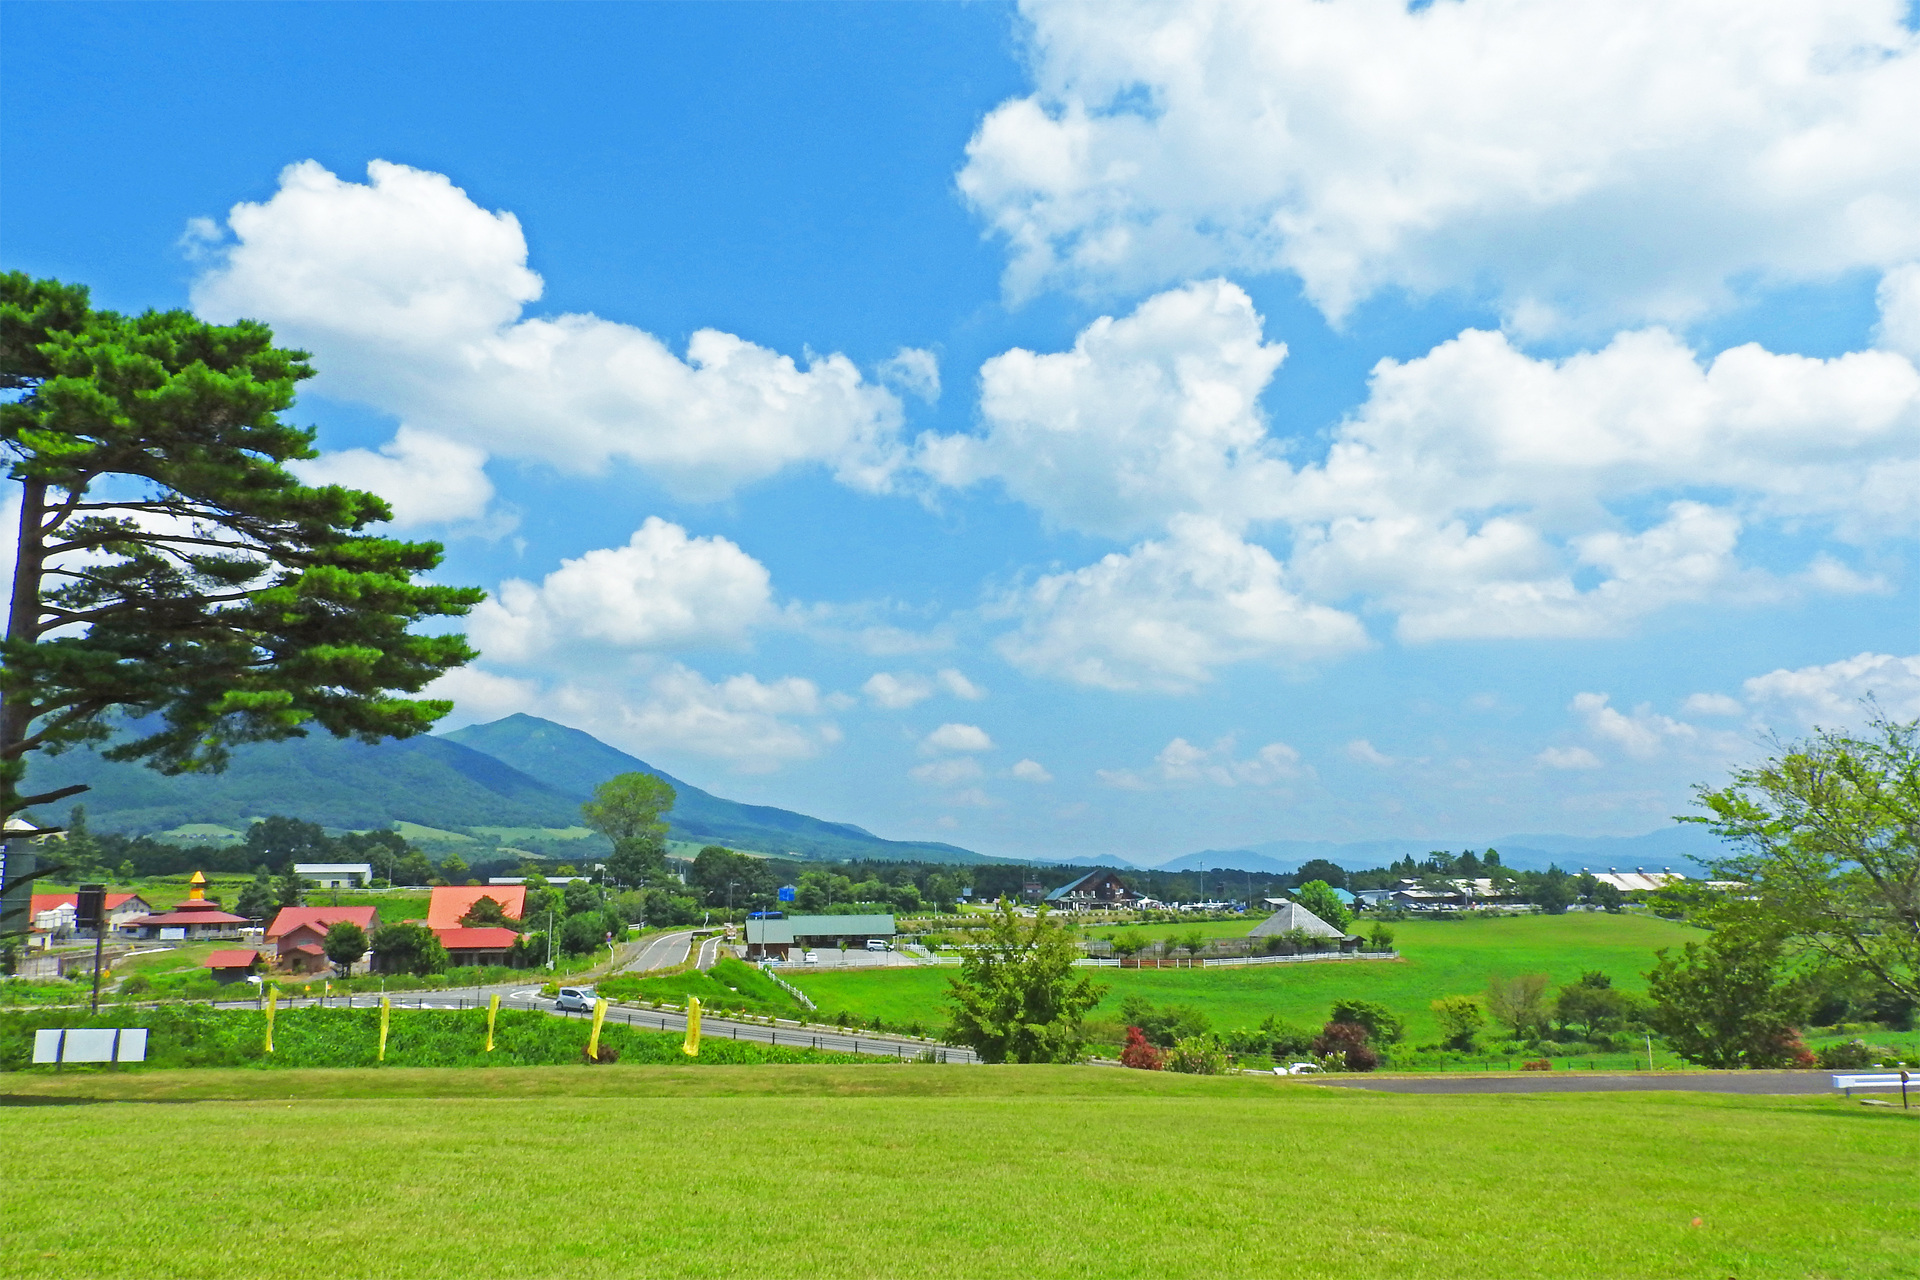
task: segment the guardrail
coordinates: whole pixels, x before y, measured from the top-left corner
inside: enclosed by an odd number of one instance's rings
[[[1900,1089],[1903,1109],[1909,1106],[1908,1098],[1909,1072],[1902,1070],[1896,1073],[1850,1074],[1832,1074],[1833,1087],[1841,1091],[1850,1098],[1855,1090]]]

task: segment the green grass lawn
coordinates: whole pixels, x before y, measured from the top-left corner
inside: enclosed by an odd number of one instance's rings
[[[1100,969],[1091,972],[1110,990],[1092,1018],[1116,1019],[1121,1001],[1136,992],[1158,1004],[1186,1004],[1203,1010],[1217,1030],[1253,1026],[1272,1013],[1298,1025],[1322,1024],[1334,999],[1353,997],[1382,1003],[1407,1020],[1409,1041],[1424,1044],[1440,1037],[1428,1006],[1442,995],[1483,993],[1491,974],[1547,973],[1557,987],[1592,969],[1610,973],[1617,987],[1642,993],[1655,950],[1700,936],[1694,929],[1654,917],[1581,913],[1451,921],[1413,921],[1393,924],[1400,961],[1340,961],[1262,966],[1179,969]],[[811,997],[829,1017],[842,1009],[863,1017],[880,1016],[890,1025],[945,1023],[945,994],[953,967],[820,971],[795,967],[781,972]]]
[[[1087,1068],[898,1067],[602,1067],[297,1072],[221,1071],[0,1079],[0,1094],[202,1101],[147,1110],[143,1104],[19,1106],[7,1112],[10,1157],[0,1215],[8,1276],[348,1276],[1008,1276],[1673,1277],[1679,1280],[1914,1276],[1920,1252],[1920,1125],[1913,1116],[1829,1097],[1771,1098],[1668,1094],[1433,1097],[1362,1093],[1244,1077],[1202,1078]],[[194,1169],[192,1194],[152,1194]],[[229,1178],[243,1152],[274,1152]]]

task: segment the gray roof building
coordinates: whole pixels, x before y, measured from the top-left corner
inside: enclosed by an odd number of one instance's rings
[[[860,915],[811,915],[791,916],[781,919],[747,920],[746,925],[746,941],[750,949],[821,946],[837,946],[842,941],[862,945],[871,938],[891,939],[897,934],[892,914],[864,914]]]
[[[1253,928],[1249,936],[1260,937],[1283,935],[1296,929],[1302,930],[1312,937],[1338,938],[1345,936],[1341,930],[1330,925],[1297,903],[1289,902],[1267,919]]]

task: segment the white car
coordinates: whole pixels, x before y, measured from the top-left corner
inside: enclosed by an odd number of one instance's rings
[[[1273,1070],[1276,1075],[1300,1075],[1318,1073],[1322,1073],[1322,1068],[1316,1064],[1305,1062],[1291,1063],[1285,1067],[1276,1066]]]
[[[809,964],[817,964],[819,960],[819,956],[817,951],[809,950],[804,953],[804,963]]]
[[[592,987],[562,987],[555,998],[555,1008],[564,1012],[592,1012],[597,997]]]

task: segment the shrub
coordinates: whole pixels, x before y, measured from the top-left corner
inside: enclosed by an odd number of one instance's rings
[[[1378,1053],[1369,1045],[1369,1031],[1364,1025],[1352,1023],[1329,1022],[1311,1046],[1315,1054],[1325,1058],[1339,1059],[1351,1071],[1371,1071],[1379,1065]]]
[[[1552,1067],[1551,1060],[1544,1059],[1528,1060],[1522,1063],[1522,1070],[1533,1071],[1550,1071]]]
[[[1127,1041],[1120,1055],[1122,1067],[1147,1070],[1162,1070],[1166,1064],[1162,1051],[1148,1042],[1139,1027],[1130,1026],[1126,1029]]]
[[[1845,1071],[1863,1069],[1881,1060],[1880,1055],[1863,1040],[1856,1039],[1822,1047],[1817,1056],[1817,1065],[1824,1069]]]
[[[1179,1073],[1212,1075],[1225,1073],[1230,1068],[1229,1055],[1217,1037],[1210,1034],[1203,1034],[1180,1039],[1166,1055],[1166,1069]]]

